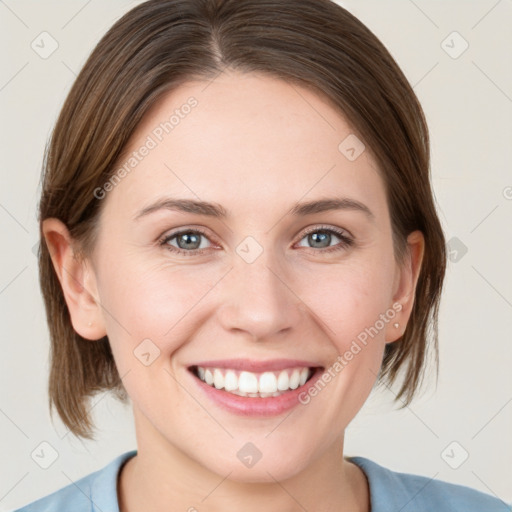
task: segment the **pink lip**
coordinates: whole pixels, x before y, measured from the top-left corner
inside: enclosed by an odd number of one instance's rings
[[[217,405],[227,411],[242,416],[258,416],[262,417],[275,416],[285,412],[300,404],[299,399],[299,395],[308,391],[322,375],[322,369],[317,367],[311,378],[303,385],[293,390],[288,391],[277,397],[244,397],[233,394],[221,389],[217,389],[203,382],[191,371],[190,374],[194,381],[206,396]],[[279,369],[290,367],[290,360],[286,360],[286,366],[279,366]],[[214,367],[220,368],[219,361],[215,361]],[[226,367],[233,368],[233,360]],[[295,360],[291,366],[299,366]],[[204,362],[199,365],[209,366]],[[247,370],[247,365],[242,367]],[[270,368],[266,364],[265,369]],[[301,366],[311,366],[303,364]],[[282,360],[279,364],[283,364]]]
[[[305,367],[318,367],[321,365],[301,360],[287,359],[277,359],[264,361],[260,361],[247,359],[225,359],[223,360],[212,360],[195,363],[193,366],[198,366],[206,368],[220,368],[254,372],[259,373],[267,371],[277,371],[290,368]]]

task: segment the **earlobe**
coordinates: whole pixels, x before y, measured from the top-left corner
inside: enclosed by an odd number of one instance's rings
[[[56,218],[48,218],[43,221],[42,225],[43,233],[52,261],[55,271],[59,280],[70,315],[71,321],[75,331],[84,338],[92,340],[100,339],[106,335],[103,317],[97,294],[95,276],[89,263],[84,259],[78,256],[74,249],[77,245],[73,241],[65,224]]]
[[[407,245],[405,259],[402,265],[397,265],[397,271],[395,277],[393,301],[393,309],[398,310],[395,319],[389,323],[386,335],[386,343],[390,343],[396,341],[401,338],[405,330],[413,308],[416,288],[422,265],[425,245],[424,236],[422,232],[418,230],[410,233],[407,239]]]

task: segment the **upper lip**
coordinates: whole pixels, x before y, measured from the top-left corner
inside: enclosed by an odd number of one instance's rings
[[[214,360],[202,361],[190,366],[190,368],[198,367],[231,369],[243,371],[248,371],[258,373],[268,371],[277,371],[290,368],[305,367],[312,368],[321,367],[318,364],[302,360],[292,359],[279,359],[265,360],[243,359],[225,359],[221,360]]]

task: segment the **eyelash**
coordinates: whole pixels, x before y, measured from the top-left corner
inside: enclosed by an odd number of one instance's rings
[[[299,242],[312,233],[320,232],[334,234],[342,241],[334,246],[315,250],[315,248],[308,248],[314,250],[315,252],[326,253],[336,252],[351,247],[354,243],[354,239],[346,235],[347,232],[330,227],[324,226],[317,226],[306,231],[299,240]],[[195,256],[203,254],[207,249],[184,250],[180,248],[168,245],[168,242],[175,238],[176,238],[183,234],[199,234],[210,240],[206,232],[198,228],[181,230],[165,236],[159,239],[159,246],[166,246],[165,248],[173,253],[188,256]]]

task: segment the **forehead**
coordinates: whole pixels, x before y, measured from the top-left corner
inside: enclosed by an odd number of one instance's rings
[[[158,101],[145,116],[132,137],[117,168],[125,167],[125,176],[110,194],[112,204],[121,203],[130,210],[143,207],[150,200],[166,195],[214,201],[239,211],[253,211],[261,206],[291,204],[298,200],[336,194],[361,199],[370,197],[375,203],[383,200],[385,191],[375,162],[368,151],[363,151],[355,160],[347,158],[343,141],[359,143],[346,119],[324,99],[310,90],[269,76],[233,72],[223,73],[213,80],[188,82],[169,92]]]

